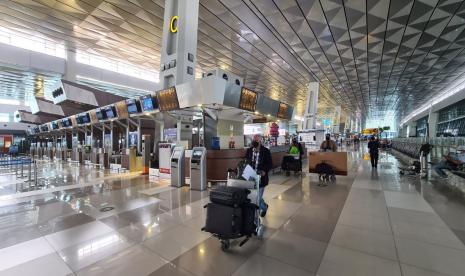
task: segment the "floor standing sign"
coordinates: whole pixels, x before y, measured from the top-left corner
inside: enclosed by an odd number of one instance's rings
[[[175,144],[169,143],[159,143],[159,177],[162,178],[170,178],[171,158],[172,149],[174,145]]]

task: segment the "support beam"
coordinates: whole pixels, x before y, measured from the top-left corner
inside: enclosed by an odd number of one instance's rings
[[[308,86],[307,100],[305,112],[304,117],[303,129],[316,129],[316,122],[317,110],[318,102],[319,88],[320,86],[318,82],[311,82]]]

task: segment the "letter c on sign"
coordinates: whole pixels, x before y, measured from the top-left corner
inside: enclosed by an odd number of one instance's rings
[[[178,29],[177,23],[178,19],[178,16],[176,15],[171,18],[170,25],[170,32],[173,33],[177,33]]]

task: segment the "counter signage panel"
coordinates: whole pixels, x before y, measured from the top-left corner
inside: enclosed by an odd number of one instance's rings
[[[47,132],[49,129],[47,125],[45,125],[47,124],[43,125],[40,127],[42,132]]]
[[[133,114],[140,113],[141,111],[140,105],[138,100],[134,99],[127,99],[126,102],[127,110],[129,114]]]
[[[260,117],[262,118],[257,118],[252,120],[252,123],[257,124],[265,123],[267,122],[267,118],[265,117]]]
[[[76,115],[76,121],[78,125],[83,124],[82,115]]]
[[[127,108],[126,103],[125,101],[122,101],[115,103],[116,111],[117,111],[117,115],[119,119],[125,119],[129,117],[128,109]]]
[[[142,107],[142,109],[144,112],[148,112],[153,111],[159,108],[157,98],[149,94],[150,95],[141,96],[140,99]]]
[[[35,127],[33,130],[34,133],[39,133],[40,131],[39,127]]]
[[[101,109],[97,109],[99,110],[96,110],[96,114],[97,118],[99,121],[107,119],[106,114],[107,113],[103,110]]]
[[[170,88],[163,90],[157,92],[157,95],[160,111],[167,111],[179,109],[179,104],[175,87],[170,87]]]
[[[51,122],[51,124],[52,130],[57,130],[59,128],[58,123],[59,122],[54,121],[56,122]]]
[[[92,110],[88,113],[90,118],[90,122],[92,123],[98,123],[99,120],[96,113],[96,110]]]
[[[117,117],[115,116],[116,114],[114,106],[107,106],[105,109],[105,113],[107,118],[110,119]]]
[[[282,119],[286,119],[287,109],[288,109],[288,105],[284,103],[280,103],[279,105],[279,109],[278,112],[277,117]]]
[[[77,126],[78,125],[77,122],[76,115],[74,115],[70,117],[71,125],[72,126]]]
[[[90,119],[89,113],[85,113],[81,115],[81,119],[84,124],[87,124],[91,122]]]
[[[240,100],[239,104],[239,108],[242,109],[249,111],[255,111],[256,107],[257,97],[257,93],[253,91],[243,87],[241,90]]]

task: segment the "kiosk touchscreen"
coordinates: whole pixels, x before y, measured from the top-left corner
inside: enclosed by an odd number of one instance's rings
[[[185,183],[185,174],[184,170],[185,156],[185,152],[184,147],[180,146],[176,146],[173,151],[171,157],[171,186],[176,187],[182,187]]]
[[[206,174],[206,154],[207,152],[205,147],[195,147],[192,149],[191,166],[190,176],[191,178],[191,190],[197,190],[202,191],[206,189],[207,185]]]

